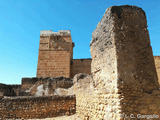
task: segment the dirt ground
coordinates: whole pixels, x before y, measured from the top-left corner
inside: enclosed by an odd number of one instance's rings
[[[71,115],[73,116],[64,116],[52,118],[38,119],[33,119],[36,120],[82,120],[80,119],[75,115]],[[33,120],[32,118],[31,120]]]

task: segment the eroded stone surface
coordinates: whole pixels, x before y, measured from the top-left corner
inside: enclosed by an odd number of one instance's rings
[[[23,78],[22,81],[22,87],[21,91],[24,95],[35,96],[43,96],[60,95],[67,95],[72,93],[70,92],[69,94],[69,88],[71,88],[73,84],[73,80],[69,78],[59,77],[55,78]]]
[[[124,115],[128,115],[133,114],[136,116],[138,114],[156,114],[160,116],[159,112],[160,110],[160,97],[159,86],[156,72],[155,65],[149,38],[145,13],[142,9],[135,6],[114,6],[107,9],[104,16],[97,26],[96,30],[93,33],[93,37],[91,43],[91,51],[92,59],[91,70],[93,79],[89,80],[93,87],[94,88],[87,87],[83,84],[81,89],[89,89],[86,91],[78,92],[76,93],[77,105],[77,113],[82,119],[97,120],[117,120],[124,119]],[[91,91],[92,95],[87,91]],[[85,77],[83,80],[85,81]]]
[[[160,56],[154,56],[156,69],[157,71],[158,79],[160,85]]]
[[[71,115],[75,114],[75,110],[76,110],[75,106],[76,102],[75,96],[51,96],[35,97],[31,96],[33,97],[5,97],[0,99],[0,119],[4,120],[11,119],[13,120],[18,119],[31,119],[46,118],[50,118],[60,116],[64,116]]]

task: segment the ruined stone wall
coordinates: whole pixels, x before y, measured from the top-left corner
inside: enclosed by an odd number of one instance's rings
[[[76,102],[75,100],[75,96],[52,96],[50,97],[29,97],[3,98],[0,99],[0,119],[26,119],[43,118],[47,118],[66,115],[71,115],[75,113],[75,106]]]
[[[77,80],[78,85],[75,87],[76,97],[76,112],[78,116],[82,119],[97,120],[113,120],[136,119],[134,120],[142,119],[140,115],[147,115],[153,116],[160,120],[160,94],[158,82],[152,50],[150,43],[147,27],[146,17],[144,11],[140,8],[133,6],[114,6],[107,9],[102,19],[97,26],[96,30],[93,33],[93,37],[91,43],[91,52],[92,58],[91,69],[92,77],[88,79],[88,87],[84,84],[87,79],[79,76],[80,80]],[[149,119],[145,116],[144,119]]]
[[[91,75],[83,74],[85,73],[82,73],[75,75],[73,79],[74,81],[74,83],[73,90],[76,96],[76,114],[80,120],[100,120],[98,119],[94,119],[94,115],[97,115],[97,111],[98,113],[99,109],[101,109],[98,104],[98,96],[97,98],[94,90],[94,89],[92,77]],[[93,116],[93,118],[91,117],[89,116]]]
[[[71,69],[71,78],[73,78],[76,74],[81,73],[91,74],[91,63],[92,59],[74,59],[72,60]]]
[[[19,97],[21,89],[21,85],[17,84],[18,85],[14,84],[13,85],[9,85],[14,91],[17,97],[18,95]]]
[[[55,78],[22,78],[22,85],[21,94],[19,95],[24,96],[49,96],[57,94],[55,92],[55,90],[58,88],[62,88],[67,89],[71,87],[72,87],[73,83],[73,80],[69,78],[59,77]]]
[[[61,31],[57,32],[47,31],[41,31],[40,39],[39,52],[38,60],[37,73],[37,77],[62,77],[60,76],[66,77],[70,77],[70,71],[71,67],[70,67],[72,56],[73,58],[73,45],[70,31]]]
[[[120,115],[126,114],[127,115],[134,114],[135,116],[138,114],[147,114],[151,115],[155,114],[160,116],[160,113],[157,111],[160,111],[160,94],[158,81],[153,54],[152,49],[150,43],[149,33],[147,29],[147,22],[146,18],[145,13],[141,8],[133,7],[125,6],[127,7],[117,8],[113,9],[113,13],[115,17],[114,22],[115,22],[114,27],[115,25],[115,37],[114,35],[115,41],[117,61],[117,85],[120,103]]]
[[[21,85],[21,89],[24,90],[31,88],[39,79],[35,77],[36,78],[22,78]]]
[[[157,72],[159,84],[160,84],[160,56],[154,56],[155,64]]]
[[[71,69],[71,78],[73,78],[76,74],[81,73],[91,74],[91,65],[92,59],[91,58],[89,59],[74,59],[72,60]],[[158,76],[158,79],[160,85],[160,56],[154,56],[155,64]]]
[[[18,96],[20,92],[21,86],[22,85],[10,85],[0,84],[0,96]]]

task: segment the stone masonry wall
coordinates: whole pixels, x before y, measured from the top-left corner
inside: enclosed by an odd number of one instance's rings
[[[20,92],[21,86],[22,85],[10,85],[0,84],[0,96],[18,96]]]
[[[71,69],[71,78],[73,78],[76,74],[81,73],[91,74],[91,63],[92,59],[74,59],[72,60]]]
[[[70,31],[61,31],[57,32],[47,31],[41,31],[40,39],[39,52],[38,60],[37,73],[37,77],[62,77],[60,76],[66,77],[70,77],[70,66],[71,60],[73,56],[73,45]]]
[[[76,112],[78,116],[82,119],[93,120],[122,120],[126,119],[128,120],[135,119],[135,120],[142,119],[148,119],[148,116],[141,116],[144,115],[150,115],[151,118],[160,119],[160,94],[159,87],[156,70],[148,33],[145,13],[142,9],[135,6],[114,6],[107,9],[102,19],[97,26],[96,30],[93,33],[93,37],[91,43],[91,53],[92,57],[91,70],[92,76],[89,78],[81,77],[77,77],[81,79],[74,78],[79,85],[74,85],[76,93]],[[84,83],[84,81],[88,81],[88,88]],[[77,88],[81,88],[80,90]]]
[[[154,56],[155,64],[157,72],[159,84],[160,84],[160,56]]]
[[[40,51],[39,54],[39,59],[37,71],[37,77],[58,77],[62,76],[66,77],[70,77],[70,53],[66,51]]]
[[[98,99],[100,98],[96,97],[96,96],[93,84],[92,76],[91,75],[83,74],[85,73],[82,73],[75,75],[73,79],[74,81],[74,83],[73,90],[76,96],[76,114],[80,120],[101,120],[99,119],[95,119],[95,114],[97,117],[97,111],[98,113],[99,109],[101,109],[98,104]]]
[[[117,85],[120,102],[121,109],[119,109],[120,111],[120,115],[126,114],[127,115],[133,114],[137,117],[137,114],[144,114],[151,115],[155,114],[160,116],[160,112],[159,114],[160,108],[160,94],[158,80],[155,65],[154,59],[150,42],[149,34],[147,28],[147,22],[145,12],[141,9],[142,8],[125,6],[126,7],[115,7],[112,11],[112,12],[114,16],[114,32],[115,34],[114,39],[116,48],[117,64]]]
[[[5,98],[1,98],[0,101],[0,119],[4,120],[9,119],[26,119],[43,118],[47,118],[66,115],[71,115],[75,113],[75,103],[76,105],[75,97],[73,96],[61,96],[63,97],[57,96],[52,96],[50,97],[21,97]]]
[[[21,86],[22,90],[25,90],[31,88],[39,79],[35,77],[36,78],[22,78],[21,82]]]
[[[67,89],[71,87],[72,87],[73,83],[73,80],[69,78],[59,77],[55,78],[22,78],[22,82],[21,93],[20,95],[25,96],[25,95],[30,96],[49,96],[54,95],[56,89],[58,88],[62,88]]]

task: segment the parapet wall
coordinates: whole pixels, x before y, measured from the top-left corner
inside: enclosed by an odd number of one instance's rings
[[[76,103],[75,96],[61,96],[63,97],[57,96],[52,96],[48,97],[25,97],[7,98],[1,98],[0,101],[0,119],[25,119],[44,118],[48,118],[53,117],[66,115],[70,115],[74,114],[76,109],[75,106]]]
[[[92,59],[73,59],[71,65],[71,78],[73,78],[76,74],[81,73],[91,74],[91,63]]]

